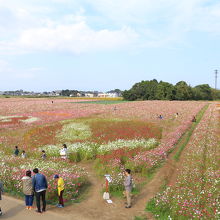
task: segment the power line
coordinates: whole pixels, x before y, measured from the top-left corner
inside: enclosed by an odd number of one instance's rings
[[[215,70],[215,89],[217,89],[217,84],[218,74],[218,70]]]

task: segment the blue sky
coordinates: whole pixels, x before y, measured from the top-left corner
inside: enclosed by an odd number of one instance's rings
[[[21,89],[35,91],[48,91],[62,89],[94,90],[105,91],[116,88],[123,89],[129,89],[134,83],[144,80],[156,79],[174,83],[183,80],[193,86],[207,83],[214,87],[214,69],[220,69],[220,2],[215,0],[127,0],[16,0],[0,0],[0,91]]]

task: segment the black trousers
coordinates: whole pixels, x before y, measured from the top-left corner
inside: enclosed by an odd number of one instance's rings
[[[64,206],[63,195],[64,191],[63,189],[60,193],[60,196],[58,196],[59,200],[59,204],[63,206]]]
[[[36,197],[36,202],[37,208],[39,212],[47,210],[46,209],[46,190],[39,192],[37,192],[35,193]],[[40,205],[41,201],[40,203],[41,198],[42,200],[43,207],[41,211],[41,203]]]

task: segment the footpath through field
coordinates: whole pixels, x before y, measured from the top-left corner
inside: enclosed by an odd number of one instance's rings
[[[64,218],[62,215],[58,215],[58,214],[51,211],[48,211],[43,214],[39,214],[34,211],[36,210],[26,210],[25,208],[24,201],[23,201],[6,196],[3,195],[3,199],[0,203],[1,209],[2,207],[3,214],[0,218],[0,219],[11,220],[65,220],[63,219],[68,220],[68,218]]]
[[[80,203],[65,207],[64,209],[50,208],[46,213],[41,215],[36,213],[32,211],[25,210],[23,202],[18,200],[5,197],[3,201],[1,201],[2,207],[5,215],[0,218],[4,219],[17,220],[23,219],[21,220],[33,220],[37,219],[44,220],[63,220],[61,219],[70,220],[94,220],[92,219],[101,220],[133,220],[135,216],[147,216],[147,219],[154,219],[151,214],[144,211],[147,202],[158,192],[159,192],[162,185],[173,176],[175,176],[174,172],[175,173],[178,166],[176,162],[173,160],[173,156],[176,152],[176,148],[169,156],[164,164],[164,166],[160,168],[153,178],[143,189],[140,194],[133,198],[133,207],[130,209],[125,209],[124,205],[123,200],[119,199],[113,199],[113,204],[107,204],[102,198],[101,189],[102,191],[102,186],[99,179],[96,178],[96,174],[91,164],[86,164],[85,167],[89,174],[89,179],[91,183],[91,187],[86,199],[81,202]]]

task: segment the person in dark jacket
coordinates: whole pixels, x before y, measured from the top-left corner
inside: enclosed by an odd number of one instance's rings
[[[18,156],[19,155],[19,151],[18,146],[15,146],[14,153],[15,156]]]
[[[3,191],[4,191],[2,182],[0,180],[0,200],[2,200],[2,195]],[[0,206],[0,217],[2,215],[2,211]]]
[[[34,175],[35,174],[33,178],[32,179],[32,183],[36,198],[37,209],[36,212],[41,213],[46,211],[46,191],[48,186],[46,177],[43,174],[39,173],[38,167],[33,170]],[[41,206],[40,202],[41,198],[42,199],[43,206],[41,211]]]
[[[23,185],[23,192],[25,196],[25,199],[26,209],[32,209],[34,196],[32,183],[31,172],[32,171],[28,170],[27,169],[26,174],[22,179]]]

